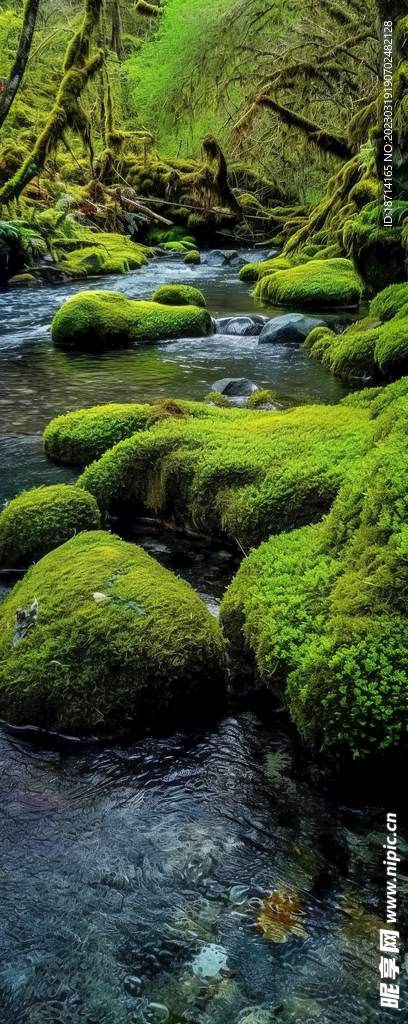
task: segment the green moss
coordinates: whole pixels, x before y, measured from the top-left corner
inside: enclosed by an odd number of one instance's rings
[[[184,252],[189,250],[189,246],[183,242],[177,241],[170,241],[162,243],[161,248],[171,251],[175,251]]]
[[[23,567],[41,558],[47,553],[81,531],[98,528],[100,524],[100,514],[94,498],[85,492],[80,493],[76,487],[65,485],[54,485],[47,487],[41,487],[23,492],[10,502],[0,516],[0,564],[7,567]]]
[[[101,510],[107,510],[118,501],[131,499],[160,514],[172,515],[185,526],[238,539],[245,549],[275,532],[318,520],[329,509],[350,461],[362,451],[366,433],[370,428],[366,410],[319,406],[307,406],[284,412],[258,412],[246,409],[198,407],[196,416],[190,415],[195,405],[191,402],[186,419],[171,418],[118,444],[85,470],[77,484],[93,493]]]
[[[189,585],[166,570],[139,548],[101,531],[82,534],[44,557],[12,591],[0,609],[0,715],[15,724],[30,723],[53,729],[93,730],[143,721],[146,713],[156,720],[177,708],[179,713],[200,711],[218,701],[223,691],[225,664],[224,645],[218,625]],[[13,648],[13,629],[17,608],[29,608],[35,599],[39,602],[37,622]]]
[[[44,449],[48,457],[59,463],[83,467],[101,456],[106,450],[138,431],[145,429],[150,411],[149,405],[127,404],[109,404],[88,409],[79,410],[54,419],[48,424],[43,435]]]
[[[252,409],[256,409],[260,405],[273,403],[276,399],[276,394],[269,390],[265,389],[261,389],[248,397],[246,404],[246,408]]]
[[[342,258],[344,255],[344,248],[337,243],[334,243],[330,245],[318,250],[313,258],[316,260],[322,260],[338,258]]]
[[[187,253],[184,259],[184,263],[189,264],[197,264],[201,263],[199,251],[195,249],[193,249]]]
[[[324,261],[312,260],[305,264],[262,277],[258,282],[254,294],[263,300],[280,306],[310,309],[321,309],[358,306],[361,288],[350,261],[345,259],[329,259]]]
[[[148,232],[147,238],[150,245],[163,245],[163,243],[174,242],[187,242],[196,245],[194,237],[186,233],[186,228],[180,225],[176,225],[170,229],[151,228]]]
[[[291,258],[280,256],[275,257],[270,260],[265,260],[259,263],[250,263],[243,266],[239,273],[240,280],[258,281],[263,277],[272,273],[276,273],[277,271],[290,269],[295,266],[308,262],[309,257],[303,254],[304,250],[301,254],[296,254]]]
[[[386,379],[393,379],[406,375],[408,371],[408,305],[405,316],[398,320],[398,315],[388,322],[384,324],[378,332],[375,348],[375,360],[381,372]]]
[[[89,238],[89,245],[81,244],[81,247],[75,248],[75,237],[72,244],[68,245],[60,240],[59,245],[59,251],[60,257],[58,263],[61,270],[79,278],[85,278],[92,275],[114,273],[123,273],[139,268],[147,263],[148,256],[153,252],[146,247],[133,243],[130,238],[121,235],[105,234],[92,235],[90,231],[86,233]],[[70,252],[63,252],[69,247]]]
[[[358,181],[350,191],[350,199],[355,202],[359,209],[373,202],[378,203],[380,195],[380,183],[372,178],[363,178],[362,180]]]
[[[198,289],[192,286],[181,284],[161,285],[155,292],[152,297],[152,301],[167,305],[174,305],[178,306],[187,305],[192,305],[200,307],[205,307],[206,303],[203,293]]]
[[[388,321],[398,313],[402,306],[408,302],[408,283],[396,285],[391,285],[379,292],[370,303],[370,316],[374,317],[384,322]]]
[[[393,380],[408,373],[408,302],[401,306],[396,314],[389,320],[389,316],[401,304],[406,296],[408,285],[390,286],[372,302],[370,308],[370,316],[353,324],[341,335],[336,335],[327,328],[318,328],[311,332],[305,341],[304,347],[309,348],[312,356],[345,382],[363,378]],[[385,319],[384,324],[372,314],[376,309]]]
[[[69,299],[55,315],[52,325],[52,339],[55,347],[67,349],[82,349],[93,351],[105,348],[117,348],[144,343],[151,343],[163,338],[204,336],[212,331],[212,323],[210,315],[206,310],[193,306],[165,306],[156,302],[139,302],[128,299],[120,293],[113,292],[83,291]]]
[[[395,218],[393,227],[383,225],[384,210],[382,206],[364,208],[356,217],[345,223],[343,234],[343,244],[359,275],[368,294],[372,295],[391,284],[406,280],[405,253],[402,241],[402,227]]]
[[[363,457],[350,463],[328,518],[320,524],[272,537],[243,562],[222,603],[220,621],[227,638],[253,654],[261,680],[284,702],[303,737],[311,746],[361,756],[397,746],[405,738],[408,724],[408,634],[407,625],[408,575],[408,453],[405,441],[408,428],[408,379],[383,389],[374,389],[372,399],[363,401],[376,425]],[[357,407],[357,398],[347,400],[349,407]]]
[[[9,287],[35,287],[39,285],[39,282],[35,276],[29,273],[23,273],[12,276],[8,281]]]
[[[221,393],[211,391],[204,399],[205,403],[215,405],[216,407],[227,408],[231,408],[231,405],[226,396]]]

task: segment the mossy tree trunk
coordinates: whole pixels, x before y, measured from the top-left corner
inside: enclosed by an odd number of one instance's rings
[[[40,2],[40,0],[26,0],[23,17],[23,23],[16,55],[7,83],[0,97],[0,127],[2,126],[9,112],[22,81],[30,51]]]
[[[123,39],[123,28],[122,21],[120,0],[113,0],[112,4],[111,25],[112,23],[111,39],[110,44],[111,48],[116,54],[120,62],[124,56]]]
[[[56,148],[59,142],[64,140],[64,133],[69,129],[78,131],[92,156],[89,119],[80,102],[81,93],[90,79],[102,68],[104,61],[104,52],[100,50],[90,57],[91,40],[94,29],[98,26],[103,0],[86,0],[83,22],[68,46],[64,66],[64,75],[54,105],[47,122],[32,151],[16,174],[0,190],[0,206],[11,201],[19,196],[27,184],[39,173],[47,158]]]

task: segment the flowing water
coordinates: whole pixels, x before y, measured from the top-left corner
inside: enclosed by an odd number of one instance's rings
[[[268,730],[252,708],[236,707],[218,724],[189,734],[145,735],[120,746],[51,738],[6,727],[0,730],[1,899],[0,904],[0,1024],[210,1024],[313,1024],[385,1024],[396,1011],[379,1009],[379,930],[385,907],[383,852],[385,811],[396,810],[397,771],[391,772],[374,798],[369,778],[355,794],[340,793],[329,770],[312,763],[300,752],[284,717],[275,711]],[[2,503],[27,486],[75,479],[75,473],[47,462],[41,450],[41,431],[50,417],[76,408],[112,401],[143,401],[165,396],[202,399],[218,377],[244,376],[275,391],[283,404],[312,398],[335,403],[346,391],[298,346],[258,346],[257,340],[217,336],[98,356],[63,354],[52,349],[49,329],[54,312],[78,284],[0,294],[5,317],[0,335]],[[236,552],[226,546],[178,536],[148,519],[137,522],[133,538],[164,564],[189,580],[214,614],[239,561]],[[250,286],[239,283],[236,270],[156,261],[133,275],[89,282],[86,287],[119,289],[131,297],[148,298],[160,283],[182,280],[202,288],[213,316],[275,311],[255,304]],[[400,876],[400,900],[407,899],[408,880]],[[404,994],[398,1020],[408,1019]],[[401,839],[401,857],[408,853]]]

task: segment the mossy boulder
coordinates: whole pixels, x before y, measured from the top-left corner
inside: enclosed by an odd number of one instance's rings
[[[198,406],[198,415],[192,414],[193,404],[179,403],[185,416],[171,416],[121,442],[87,467],[76,485],[92,492],[102,512],[116,508],[124,501],[142,505],[160,515],[171,516],[185,527],[239,541],[245,549],[274,533],[320,519],[330,508],[350,461],[362,452],[369,427],[366,409],[308,406],[285,411],[266,411]],[[211,401],[217,401],[216,394],[211,392]]]
[[[175,713],[177,722],[221,704],[225,680],[225,647],[218,625],[189,585],[173,575],[144,551],[102,531],[81,534],[44,557],[13,590],[0,609],[0,716],[15,724],[31,723],[48,729],[86,731],[124,727],[150,719],[156,722]],[[13,633],[17,609],[29,609],[36,599],[38,603],[38,619],[25,636],[13,647]]]
[[[382,290],[372,299],[369,310],[370,316],[375,318],[384,322],[391,320],[408,301],[408,282],[398,284],[393,284]]]
[[[184,263],[193,265],[196,264],[200,264],[201,260],[198,250],[194,249],[188,252],[184,258]]]
[[[0,565],[10,568],[15,566],[25,567],[31,563],[37,561],[50,551],[82,531],[95,529],[100,526],[100,514],[96,503],[90,494],[71,485],[53,485],[26,490],[13,499],[0,515]]]
[[[352,308],[358,306],[361,293],[361,286],[356,276],[351,261],[344,259],[313,260],[304,264],[261,277],[256,286],[254,294],[264,301],[280,306],[309,309]]]
[[[44,449],[48,457],[59,463],[83,467],[98,458],[109,448],[140,430],[144,430],[151,411],[149,405],[132,404],[111,404],[79,410],[53,419],[47,426],[43,434]]]
[[[91,276],[114,273],[125,273],[139,268],[147,263],[148,257],[153,255],[153,251],[147,247],[132,242],[130,238],[123,235],[103,233],[94,236],[89,232],[83,232],[87,243],[74,239],[70,247],[68,241],[60,242],[58,267],[73,278],[86,278]],[[69,252],[64,250],[69,246]]]
[[[390,286],[377,295],[370,305],[370,315],[348,327],[342,335],[337,335],[326,327],[313,330],[305,340],[304,347],[309,348],[313,357],[317,359],[343,381],[350,382],[354,379],[367,379],[382,381],[393,380],[408,374],[408,284]]]
[[[219,392],[212,391],[205,397],[204,401],[206,404],[210,404],[222,408],[231,408],[231,404],[226,397],[226,396]]]
[[[28,287],[35,287],[39,285],[38,279],[33,275],[29,273],[20,273],[22,274],[17,274],[12,277],[8,279],[8,286],[13,288]]]
[[[253,655],[261,681],[284,703],[306,742],[312,747],[360,756],[405,745],[408,725],[408,457],[406,441],[408,426],[408,379],[403,379],[383,389],[373,389],[373,397],[364,392],[348,397],[341,407],[366,407],[373,429],[362,457],[351,462],[329,514],[323,522],[271,538],[245,559],[222,601],[220,621],[227,639]]]
[[[152,297],[152,301],[167,305],[175,305],[177,306],[190,305],[201,307],[206,307],[206,302],[205,297],[201,291],[193,286],[181,284],[163,285],[156,290]]]
[[[210,315],[205,309],[194,306],[166,306],[157,302],[132,301],[118,292],[101,291],[83,291],[69,299],[55,315],[52,325],[52,339],[55,347],[69,350],[74,349],[90,351],[98,351],[104,348],[121,348],[141,344],[153,343],[159,340],[177,337],[202,337],[212,332],[212,321]]]

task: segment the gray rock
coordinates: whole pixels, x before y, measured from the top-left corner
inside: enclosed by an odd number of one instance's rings
[[[265,316],[255,315],[250,316],[224,317],[216,320],[216,334],[222,334],[244,336],[258,336],[269,319]]]
[[[239,261],[240,255],[237,250],[212,250],[208,253],[201,253],[201,261],[211,266],[223,266],[235,261]]]
[[[325,321],[310,317],[299,313],[289,313],[269,320],[259,335],[259,343],[272,343],[276,344],[289,343],[302,343],[310,332],[315,328],[321,326],[325,326]]]
[[[259,390],[258,387],[246,378],[223,378],[212,385],[212,391],[223,394],[227,397],[231,396],[236,397],[242,397],[247,396]]]

